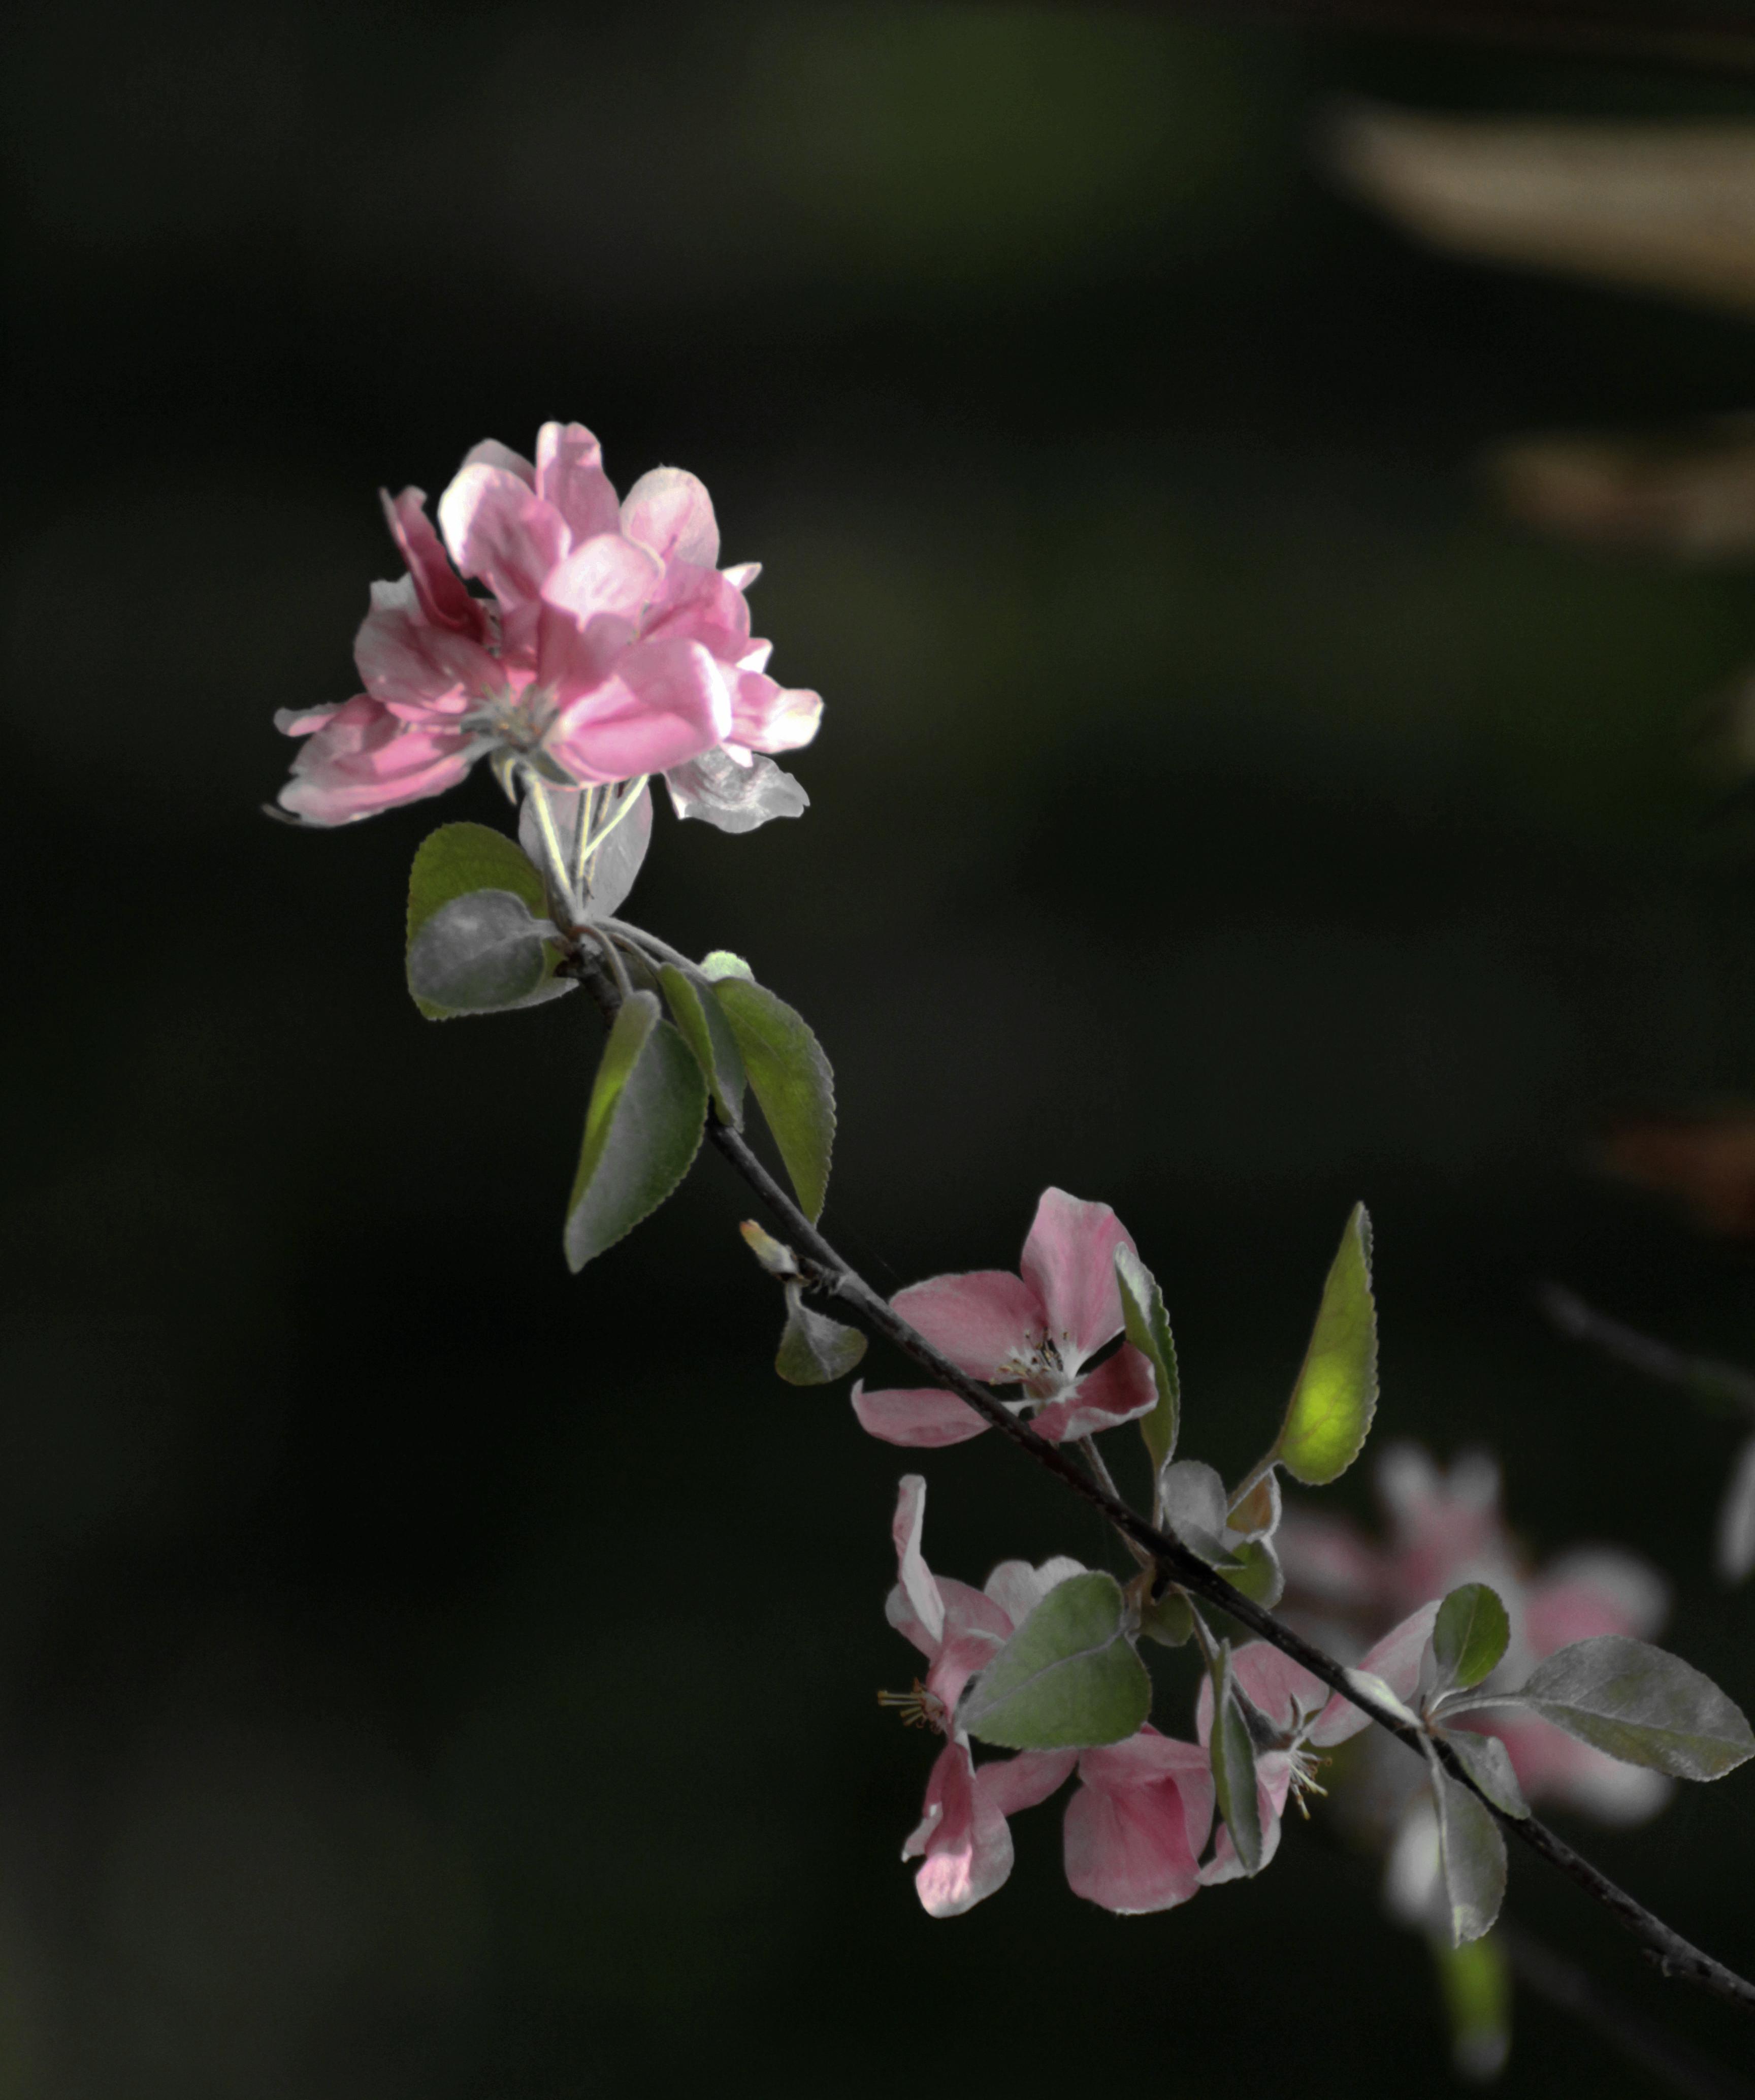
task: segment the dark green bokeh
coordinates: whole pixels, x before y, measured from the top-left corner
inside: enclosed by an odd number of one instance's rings
[[[1376,1432],[1503,1451],[1513,1514],[1538,1551],[1607,1536],[1659,1557],[1679,1586],[1678,1646],[1748,1702],[1753,1600],[1711,1589],[1705,1530],[1729,1452],[1725,1430],[1568,1352],[1528,1302],[1546,1275],[1699,1346],[1755,1356],[1745,1269],[1581,1171],[1581,1138],[1604,1106],[1735,1090],[1755,1071],[1750,870],[1685,757],[1689,710],[1755,649],[1755,590],[1541,545],[1495,522],[1470,479],[1479,445],[1529,426],[1657,419],[1745,405],[1755,368],[1748,329],[1646,302],[1434,260],[1323,190],[1308,143],[1336,93],[1458,106],[1735,111],[1755,97],[1643,74],[1038,7],[864,5],[589,15],[565,7],[129,8],[80,0],[29,10],[8,51],[14,174],[8,1132],[0,1495],[0,2093],[121,2100],[818,2092],[1344,2089],[1442,2075],[1440,2020],[1422,1949],[1378,1921],[1369,1873],[1294,1830],[1272,1875],[1162,1919],[1117,1922],[1065,1892],[1052,1807],[1021,1818],[1012,1885],[960,1923],[926,1921],[897,1861],[931,1751],[872,1702],[914,1664],[881,1618],[897,1454],[858,1435],[842,1397],[772,1378],[780,1302],[735,1238],[747,1200],[710,1158],[660,1218],[575,1281],[558,1234],[596,1042],[583,1000],[500,1020],[423,1024],[401,984],[406,866],[439,815],[505,822],[490,784],[328,838],[262,820],[288,759],[271,709],[344,696],[368,580],[391,571],[373,488],[443,484],[468,443],[584,418],[623,484],[662,459],[706,479],[785,677],[827,696],[807,818],[740,840],[664,820],[631,911],[685,948],[734,947],[812,1020],[837,1065],[843,1134],[826,1224],[884,1288],[946,1268],[1009,1264],[1045,1182],[1116,1202],[1166,1290],[1184,1377],[1184,1450],[1236,1470],[1277,1423],[1340,1225],[1361,1196],[1376,1221],[1385,1389]],[[1592,1849],[1684,1928],[1747,1968],[1755,1820],[1743,1776]],[[1105,1551],[1083,1515],[981,1443],[930,1461],[934,1564],[973,1578],[1003,1553]],[[1518,1862],[1517,1911],[1725,2054],[1748,2051],[1730,2017],[1660,1987],[1570,1890]],[[1525,2008],[1508,2092],[1639,2085],[1576,2031]]]

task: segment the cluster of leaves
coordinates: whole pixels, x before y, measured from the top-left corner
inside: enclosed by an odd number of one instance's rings
[[[575,989],[580,955],[593,942],[615,942],[615,967],[628,986],[612,1021],[587,1105],[580,1153],[567,1207],[562,1243],[575,1272],[623,1238],[673,1193],[694,1162],[709,1111],[731,1130],[743,1130],[748,1096],[759,1105],[802,1210],[814,1221],[825,1202],[835,1127],[832,1071],[814,1035],[796,1012],[759,982],[742,958],[718,951],[696,964],[602,912],[603,898],[620,898],[615,883],[599,884],[599,908],[587,929],[567,933],[557,927],[543,873],[515,841],[488,827],[462,822],[441,827],[422,843],[412,868],[407,920],[407,973],[409,992],[424,1016],[436,1020],[531,1008]]]

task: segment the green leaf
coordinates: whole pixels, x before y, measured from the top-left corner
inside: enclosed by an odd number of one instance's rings
[[[578,1168],[568,1204],[563,1239],[568,1264],[575,1272],[620,1238],[664,1202],[683,1179],[701,1142],[708,1101],[706,1085],[693,1052],[676,1030],[662,1019],[657,997],[637,990],[623,1003],[611,1028],[590,1096]]]
[[[800,1287],[796,1282],[787,1286],[787,1317],[776,1360],[775,1370],[783,1380],[797,1386],[822,1385],[833,1382],[853,1369],[866,1353],[867,1338],[862,1332],[818,1313],[803,1304]]]
[[[1376,1316],[1371,1287],[1369,1220],[1363,1205],[1355,1206],[1326,1281],[1315,1326],[1275,1449],[1275,1456],[1294,1477],[1307,1485],[1325,1485],[1343,1474],[1359,1455],[1371,1424],[1378,1396]]]
[[[1157,1600],[1147,1599],[1140,1609],[1140,1628],[1142,1635],[1168,1648],[1184,1646],[1193,1635],[1193,1610],[1186,1595],[1175,1587],[1168,1589]]]
[[[1283,1572],[1276,1551],[1270,1541],[1264,1538],[1234,1543],[1230,1548],[1231,1564],[1223,1570],[1226,1580],[1245,1596],[1266,1609],[1272,1609],[1278,1604],[1285,1587]]]
[[[1178,1436],[1180,1417],[1180,1383],[1174,1344],[1159,1286],[1131,1249],[1122,1244],[1116,1249],[1114,1264],[1120,1291],[1126,1339],[1143,1352],[1151,1364],[1158,1397],[1157,1406],[1139,1423],[1155,1471],[1163,1467],[1173,1455]]]
[[[1464,1585],[1451,1591],[1443,1600],[1435,1623],[1431,1642],[1439,1673],[1433,1689],[1440,1693],[1453,1688],[1468,1689],[1483,1682],[1504,1656],[1510,1636],[1509,1620],[1503,1602],[1489,1586],[1478,1582]]]
[[[1430,1942],[1450,2026],[1453,2065],[1458,2076],[1475,2084],[1491,2080],[1502,2069],[1509,2054],[1512,1990],[1509,1966],[1497,1939],[1488,1935],[1454,1948],[1434,1937]]]
[[[673,1021],[697,1057],[722,1121],[741,1132],[746,1076],[743,1057],[729,1021],[717,998],[710,993],[704,997],[690,973],[666,964],[656,972]]]
[[[478,1014],[523,1004],[542,985],[548,970],[543,929],[519,898],[505,890],[485,889],[452,899],[428,917],[407,950],[406,968],[408,986],[422,1012],[432,1017]]]
[[[956,1719],[972,1736],[1004,1748],[1042,1749],[1091,1747],[1119,1741],[1134,1734],[1149,1714],[1150,1679],[1127,1636],[1123,1594],[1113,1576],[1093,1571],[1069,1577],[1050,1590],[965,1692]]]
[[[714,951],[703,958],[701,966],[702,973],[710,981],[717,982],[733,977],[753,983],[753,972],[747,961],[730,951]]]
[[[1711,1680],[1679,1658],[1647,1643],[1621,1635],[1601,1635],[1566,1646],[1539,1663],[1515,1701],[1575,1736],[1622,1761],[1655,1768],[1673,1776],[1704,1781],[1722,1777],[1755,1754],[1755,1738],[1741,1710]]]
[[[410,960],[409,989],[425,1017],[440,1021],[461,1012],[487,1011],[487,1007],[452,1007],[421,995],[414,982],[414,954],[418,937],[438,913],[456,901],[477,892],[505,892],[522,901],[534,918],[545,918],[549,907],[541,875],[510,838],[489,827],[468,822],[443,825],[422,841],[411,868],[406,926],[406,949]],[[533,991],[512,1004],[536,1004],[574,989],[571,980],[555,980],[553,971],[562,952],[553,942],[544,944],[544,972]]]
[[[1443,1736],[1474,1782],[1493,1805],[1508,1815],[1522,1820],[1530,1813],[1505,1745],[1499,1738],[1461,1729],[1444,1732]]]
[[[1453,1779],[1429,1753],[1431,1776],[1438,1805],[1441,1865],[1449,1913],[1453,1944],[1458,1946],[1480,1939],[1497,1920],[1506,1890],[1507,1868],[1504,1838],[1489,1809],[1468,1789]]]
[[[802,1210],[814,1223],[820,1216],[827,1185],[835,1126],[832,1072],[813,1032],[797,1013],[767,989],[743,977],[729,973],[717,979],[713,986],[741,1052],[750,1086],[770,1128]]]
[[[1212,1669],[1215,1701],[1209,1749],[1218,1804],[1238,1860],[1247,1876],[1260,1871],[1263,1843],[1253,1740],[1234,1679],[1231,1648],[1228,1642],[1222,1643]]]

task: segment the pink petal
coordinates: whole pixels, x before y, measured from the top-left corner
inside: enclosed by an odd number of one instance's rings
[[[1134,1914],[1169,1908],[1188,1900],[1201,1886],[1197,1860],[1210,1827],[1214,1789],[1205,1752],[1143,1730],[1139,1736],[1104,1750],[1084,1753],[1080,1760],[1081,1786],[1069,1804],[1063,1834],[1067,1877],[1074,1892],[1118,1913]]]
[[[713,659],[697,644],[677,642],[638,643],[622,652],[612,676],[558,711],[545,740],[547,750],[576,780],[607,782],[656,773],[695,757],[721,741],[729,718],[729,699],[723,677]]]
[[[1077,1751],[1022,1752],[1006,1760],[995,1760],[979,1767],[975,1774],[976,1793],[1007,1818],[1042,1802],[1057,1789],[1071,1773],[1078,1758]]]
[[[505,686],[505,672],[484,648],[454,629],[428,623],[419,607],[416,583],[411,577],[393,585],[373,584],[371,607],[356,636],[354,654],[361,677],[371,695],[398,713],[412,720],[464,712],[473,701]]]
[[[717,563],[720,537],[712,503],[705,488],[695,475],[675,468],[659,467],[642,476],[631,488],[621,509],[621,529],[631,538],[650,548],[664,562],[677,560],[712,569]]]
[[[1018,1375],[1013,1365],[1041,1342],[1046,1317],[1038,1297],[1018,1277],[1004,1272],[976,1272],[935,1277],[905,1289],[891,1299],[892,1308],[964,1373],[985,1381]]]
[[[602,468],[601,447],[593,435],[580,424],[550,422],[542,426],[538,439],[535,480],[536,492],[554,508],[565,521],[575,545],[595,535],[619,532],[620,506],[613,488]]]
[[[438,535],[425,511],[426,492],[411,486],[393,499],[385,489],[379,492],[389,527],[414,584],[421,610],[430,624],[450,629],[478,642],[486,640],[487,624],[483,604],[474,598],[451,567]]]
[[[1109,1206],[1082,1201],[1052,1187],[1042,1196],[1024,1251],[1021,1272],[1046,1308],[1052,1331],[1065,1357],[1069,1348],[1081,1363],[1119,1332],[1122,1323],[1119,1291],[1113,1267],[1116,1248],[1134,1243]]]
[[[465,576],[483,580],[507,611],[536,599],[545,580],[568,551],[569,535],[559,513],[542,500],[517,474],[499,467],[480,464],[466,466],[445,490],[439,505],[439,523],[455,565]]]
[[[1136,1418],[1152,1410],[1158,1397],[1150,1361],[1130,1343],[1127,1344],[1077,1385],[1070,1394],[1041,1410],[1033,1419],[1032,1427],[1051,1442],[1091,1435]]]
[[[1312,1599],[1321,1603],[1366,1610],[1377,1604],[1386,1578],[1386,1556],[1366,1541],[1349,1520],[1318,1513],[1299,1503],[1287,1505],[1275,1542],[1289,1582]]]
[[[1412,1699],[1418,1685],[1422,1659],[1442,1599],[1434,1599],[1413,1612],[1369,1651],[1356,1666],[1361,1671],[1380,1678],[1404,1703]],[[1326,1748],[1350,1738],[1370,1724],[1366,1714],[1337,1693],[1324,1708],[1309,1736],[1310,1742]]]
[[[953,1742],[941,1753],[928,1778],[923,1821],[903,1846],[903,1860],[924,1856],[915,1884],[921,1903],[930,1916],[944,1917],[959,1915],[1002,1886],[1011,1871],[1014,1853],[1004,1816],[976,1786],[968,1746]]]
[[[761,574],[762,566],[760,562],[748,562],[728,567],[721,571],[726,580],[740,591],[747,591]]]
[[[922,1544],[927,1485],[923,1476],[909,1475],[902,1479],[891,1530],[897,1561],[898,1583],[917,1623],[928,1640],[936,1644],[942,1638],[946,1606],[936,1581],[924,1561]]]
[[[865,1391],[862,1381],[856,1381],[851,1393],[852,1405],[861,1426],[871,1436],[893,1445],[917,1448],[941,1448],[968,1440],[990,1426],[960,1398],[946,1391],[929,1389]]]
[[[474,737],[408,725],[368,695],[359,695],[335,711],[329,722],[308,737],[294,761],[290,779],[278,797],[281,807],[312,824],[328,827],[351,822],[403,803],[439,794],[462,780],[479,748]]]
[[[750,622],[747,606],[742,595],[713,568],[672,560],[664,569],[662,588],[654,595],[642,631],[649,637],[679,636],[699,642],[729,668],[735,668],[750,651]]]
[[[581,629],[598,615],[610,614],[637,624],[648,601],[664,580],[662,571],[650,554],[614,534],[600,534],[576,546],[546,577],[540,593],[545,603],[567,614]]]
[[[761,670],[741,669],[733,682],[733,738],[750,749],[769,752],[801,748],[813,741],[819,726],[823,705],[819,694],[806,689],[783,689]]]
[[[460,470],[478,465],[483,465],[503,470],[523,480],[526,486],[535,489],[535,469],[530,461],[496,440],[485,439],[474,445],[465,456]]]

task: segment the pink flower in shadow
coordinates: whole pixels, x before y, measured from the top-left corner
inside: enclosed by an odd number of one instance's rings
[[[1006,1403],[1014,1413],[1033,1413],[1033,1428],[1052,1442],[1084,1436],[1135,1418],[1153,1409],[1158,1395],[1147,1357],[1127,1343],[1088,1372],[1085,1364],[1122,1330],[1122,1311],[1113,1265],[1117,1248],[1134,1244],[1109,1206],[1081,1201],[1052,1187],[1043,1194],[1024,1248],[1020,1273],[979,1272],[939,1277],[906,1288],[892,1299],[892,1308],[965,1373],[986,1383],[1020,1386],[1021,1396]],[[894,1445],[934,1448],[968,1440],[990,1426],[963,1400],[942,1388],[866,1391],[862,1380],[852,1389],[853,1410],[866,1432]]]

